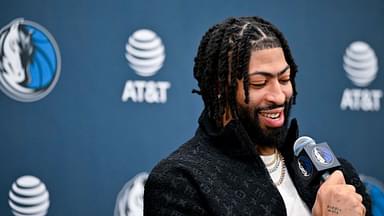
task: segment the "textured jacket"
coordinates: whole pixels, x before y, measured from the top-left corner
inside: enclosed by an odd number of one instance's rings
[[[144,216],[160,215],[169,216],[215,215],[219,216],[230,215],[251,215],[255,216],[270,215],[286,215],[286,210],[284,202],[278,190],[274,185],[263,162],[256,152],[254,144],[250,141],[249,137],[240,123],[232,120],[222,131],[217,130],[203,112],[199,121],[200,125],[194,137],[165,159],[160,162],[152,171],[145,185],[144,200]],[[280,150],[285,160],[289,174],[301,198],[311,211],[314,204],[319,184],[308,185],[297,176],[292,168],[293,156],[292,146],[298,135],[296,121],[292,120],[286,142]],[[367,215],[371,215],[370,208],[370,200],[361,181],[353,167],[345,160],[339,159],[347,183],[355,186],[358,193],[363,196],[363,202],[367,209]]]

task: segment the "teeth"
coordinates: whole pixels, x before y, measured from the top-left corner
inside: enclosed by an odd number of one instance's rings
[[[273,119],[276,119],[280,117],[280,113],[261,113],[261,115],[263,115],[265,117]]]

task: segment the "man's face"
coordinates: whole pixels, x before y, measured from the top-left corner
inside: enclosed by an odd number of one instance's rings
[[[291,101],[293,90],[290,78],[290,69],[288,63],[286,62],[282,48],[272,48],[256,51],[252,51],[249,64],[249,102],[247,105],[244,101],[245,97],[243,87],[243,81],[239,79],[236,99],[238,106],[240,120],[244,125],[253,141],[259,146],[268,147],[276,147],[281,145],[286,135],[289,111],[291,106]]]

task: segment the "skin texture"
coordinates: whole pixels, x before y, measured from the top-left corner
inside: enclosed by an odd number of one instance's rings
[[[272,48],[252,52],[251,54],[249,66],[249,104],[244,103],[245,95],[243,89],[243,80],[238,80],[238,87],[236,99],[239,106],[244,109],[248,110],[251,119],[258,121],[264,134],[267,130],[277,128],[282,126],[286,118],[284,114],[284,104],[288,99],[292,97],[293,91],[290,79],[290,71],[281,48]],[[259,154],[266,155],[273,154],[275,151],[275,147],[258,147]],[[265,117],[270,114],[280,115],[275,119]],[[270,106],[282,106],[277,108],[273,108]]]

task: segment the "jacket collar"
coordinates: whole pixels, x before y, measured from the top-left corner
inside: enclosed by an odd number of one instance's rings
[[[199,119],[199,130],[203,132],[207,135],[209,139],[212,139],[213,143],[216,147],[220,149],[230,156],[241,157],[253,157],[259,155],[256,150],[256,146],[249,136],[247,132],[242,124],[239,120],[231,120],[225,127],[221,128],[217,128],[215,122],[208,116],[208,112],[204,110],[201,115]],[[279,150],[283,155],[287,162],[293,159],[293,145],[295,141],[298,137],[298,127],[296,119],[293,119],[288,130],[287,137],[285,142]]]
[[[242,160],[252,159],[256,161],[256,167],[260,168],[264,167],[263,169],[258,169],[258,172],[264,172],[267,176],[267,171],[259,155],[256,150],[256,146],[251,140],[241,122],[237,120],[233,120],[227,124],[224,128],[220,129],[217,128],[214,121],[208,117],[207,111],[203,111],[199,119],[199,124],[200,126],[197,132],[206,138],[211,140],[212,145],[224,152],[227,155],[238,158]],[[309,207],[313,207],[316,192],[319,186],[317,185],[308,185],[301,178],[297,178],[295,172],[294,168],[296,165],[296,161],[293,152],[293,145],[299,135],[297,120],[293,118],[290,124],[285,142],[279,151],[284,157],[289,174],[299,194]]]
[[[231,120],[225,127],[221,128],[217,128],[215,123],[208,115],[207,111],[205,109],[201,115],[199,119],[199,130],[205,133],[215,146],[221,150],[225,153],[231,156],[240,157],[251,157],[257,155],[256,147],[251,140],[241,122],[237,120]]]

